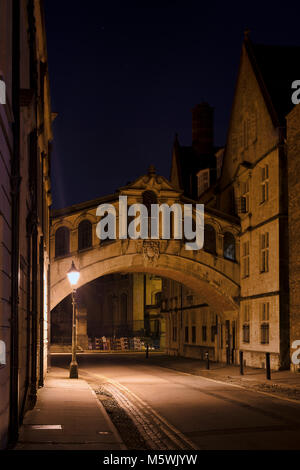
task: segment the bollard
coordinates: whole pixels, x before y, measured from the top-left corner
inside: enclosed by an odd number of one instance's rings
[[[149,345],[147,342],[146,347],[146,358],[150,357],[149,356]]]
[[[271,380],[271,376],[270,359],[270,354],[268,351],[266,354],[266,376],[267,380]]]
[[[206,363],[206,369],[208,370],[210,369],[209,354],[208,352],[205,353]]]
[[[243,351],[241,351],[239,352],[240,362],[240,375],[244,375],[244,368],[243,355]]]

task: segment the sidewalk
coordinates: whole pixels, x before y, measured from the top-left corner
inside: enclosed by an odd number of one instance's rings
[[[27,413],[20,431],[19,440],[14,450],[121,450],[125,448],[119,435],[109,418],[103,406],[99,401],[93,391],[85,381],[80,379],[68,379],[68,370],[52,367],[46,377],[45,386],[38,391],[38,399],[35,408]],[[43,425],[51,425],[52,429],[43,428]]]
[[[287,370],[281,371],[271,371],[271,380],[266,380],[266,371],[262,369],[258,369],[249,367],[244,367],[244,375],[241,377],[239,366],[210,362],[210,369],[206,370],[206,362],[199,360],[180,357],[160,355],[154,356],[150,356],[151,364],[169,368],[183,372],[199,375],[218,380],[231,383],[242,386],[246,388],[253,389],[266,392],[280,396],[298,400],[300,401],[300,373]]]

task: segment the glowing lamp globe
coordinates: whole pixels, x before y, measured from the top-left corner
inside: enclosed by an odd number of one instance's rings
[[[71,286],[75,286],[79,280],[80,274],[79,270],[77,270],[75,266],[74,261],[72,261],[72,264],[70,269],[67,274],[69,281],[71,285]]]

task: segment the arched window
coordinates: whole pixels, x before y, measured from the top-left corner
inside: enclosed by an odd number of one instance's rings
[[[204,227],[204,250],[213,254],[216,254],[216,233],[214,228],[213,227],[213,226],[206,224]]]
[[[78,251],[83,250],[92,246],[92,225],[90,221],[88,220],[84,220],[82,221],[81,221],[78,227]]]
[[[64,226],[57,229],[55,235],[55,257],[64,256],[69,254],[69,245],[70,237],[69,230],[68,228]]]
[[[232,233],[228,232],[225,232],[224,237],[224,258],[234,261],[236,257],[235,250],[235,239]]]
[[[121,326],[126,326],[127,322],[127,295],[128,294],[124,293],[122,294],[121,295]]]

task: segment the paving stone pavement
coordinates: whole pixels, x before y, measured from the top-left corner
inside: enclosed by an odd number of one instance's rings
[[[23,425],[20,430],[19,437],[15,450],[122,450],[126,449],[116,429],[109,418],[103,406],[97,398],[94,392],[84,379],[68,379],[68,369],[51,368],[45,379],[45,386],[38,391],[37,403],[34,409],[26,413]]]

